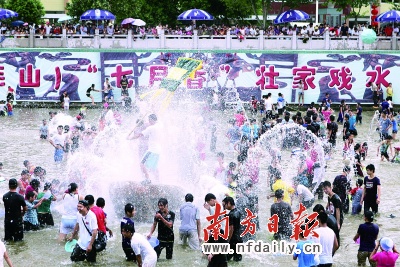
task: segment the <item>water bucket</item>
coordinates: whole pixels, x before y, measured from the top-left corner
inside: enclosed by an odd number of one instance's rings
[[[149,242],[153,248],[159,245],[159,240],[155,237],[150,237],[152,238],[148,239]]]
[[[75,239],[71,239],[73,240],[69,241],[66,243],[64,249],[65,247],[65,251],[70,253],[74,251],[73,250],[77,243],[77,240]]]

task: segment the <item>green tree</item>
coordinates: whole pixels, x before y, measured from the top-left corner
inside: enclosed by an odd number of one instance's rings
[[[225,0],[223,0],[224,6],[225,6],[225,10],[221,15],[225,17],[231,21],[240,22],[242,22],[244,18],[248,17],[254,14],[254,12],[252,4],[253,0],[249,1],[226,0]]]
[[[40,0],[8,0],[5,5],[7,9],[13,10],[19,14],[18,19],[26,22],[39,24],[43,22],[42,18],[45,14],[45,10]]]
[[[334,3],[338,8],[339,11],[346,11],[345,14],[349,14],[347,16],[355,19],[355,24],[357,24],[357,19],[361,16],[365,15],[366,14],[361,14],[361,7],[370,5],[371,1],[372,0],[331,0],[330,2]]]
[[[271,0],[250,0],[254,14],[255,15],[259,25],[263,28],[266,28],[267,22],[268,10],[270,9],[271,5]],[[261,20],[260,21],[258,10],[261,10],[262,12],[263,19]]]
[[[92,9],[99,9],[108,10],[108,11],[112,12],[110,2],[112,1],[104,0],[72,0],[72,1],[66,4],[66,6],[67,14],[74,18],[75,20],[79,20],[81,15],[86,11]],[[118,2],[120,1],[116,1],[114,2]]]
[[[281,3],[280,13],[281,12],[282,12],[284,7],[287,7],[291,9],[296,9],[300,7],[302,6],[300,5],[309,4],[313,2],[314,1],[306,0],[282,0]]]

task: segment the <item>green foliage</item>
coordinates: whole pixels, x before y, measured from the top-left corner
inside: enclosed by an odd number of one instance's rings
[[[283,7],[287,7],[291,9],[295,9],[301,7],[301,5],[305,4],[309,4],[313,2],[314,1],[306,0],[282,0],[281,12],[283,9]]]
[[[364,14],[360,14],[361,10],[362,7],[370,5],[371,1],[372,0],[332,0],[330,1],[340,8],[337,9],[340,10],[344,10],[348,8],[350,8],[350,11],[347,17],[354,18],[355,18],[355,23],[357,23],[357,18]]]
[[[254,14],[251,1],[247,1],[227,0],[222,0],[223,3],[225,7],[225,11],[218,14],[224,16],[224,18],[229,18],[236,22],[242,22],[244,18],[248,17]]]
[[[43,22],[42,18],[45,14],[45,11],[43,6],[40,0],[7,0],[5,6],[6,8],[14,11],[18,13],[19,14],[18,19],[26,22],[39,24]]]
[[[400,3],[392,3],[392,5],[391,9],[394,10],[400,10]]]

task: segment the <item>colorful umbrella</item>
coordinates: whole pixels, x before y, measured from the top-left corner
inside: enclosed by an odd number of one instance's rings
[[[5,9],[1,9],[0,7],[0,19],[5,19],[13,17],[18,17],[18,13],[15,12],[11,10]]]
[[[121,25],[130,24],[134,22],[134,19],[132,18],[128,18],[124,19],[121,23]]]
[[[115,20],[115,16],[110,12],[106,10],[96,9],[91,9],[93,10],[88,10],[84,13],[82,15],[80,18],[80,20]]]
[[[205,11],[200,9],[192,9],[188,10],[179,15],[177,19],[180,20],[212,20],[214,19],[212,15]]]
[[[306,13],[304,11],[296,10],[288,10],[278,15],[276,19],[274,20],[274,24],[280,24],[285,23],[298,21],[302,21],[309,20],[310,18],[310,16]]]

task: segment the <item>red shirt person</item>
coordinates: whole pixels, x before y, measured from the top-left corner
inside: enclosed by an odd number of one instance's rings
[[[392,29],[391,25],[389,25],[385,27],[384,31],[386,36],[391,37],[393,32],[393,27]]]
[[[94,205],[94,197],[91,195],[86,195],[85,198],[86,201],[88,201],[89,207],[92,212],[96,215],[98,227],[99,234],[102,233],[105,235],[106,233],[106,217],[104,211],[99,207]]]

